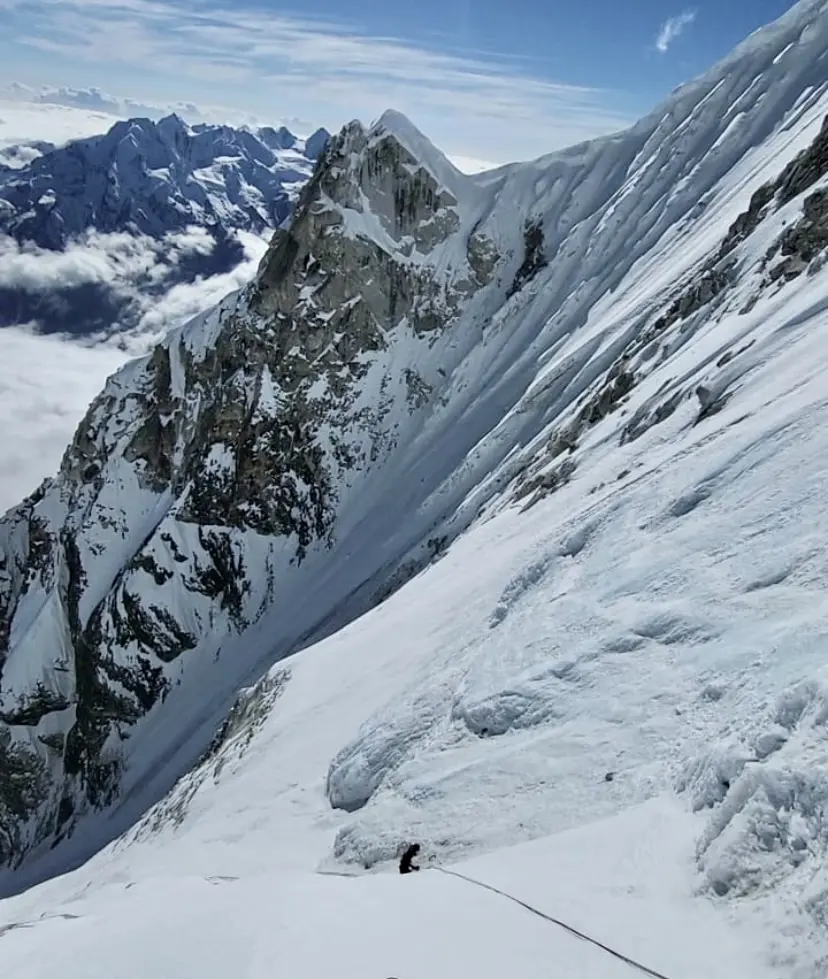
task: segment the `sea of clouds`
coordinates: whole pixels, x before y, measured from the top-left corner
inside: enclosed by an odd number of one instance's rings
[[[88,232],[59,253],[19,244],[9,237],[0,237],[0,288],[21,290],[33,295],[53,296],[90,284],[110,291],[125,315],[124,322],[113,322],[106,331],[90,336],[76,337],[53,332],[50,322],[28,321],[0,329],[0,514],[16,503],[57,470],[62,455],[90,402],[100,391],[107,377],[132,357],[144,354],[169,331],[214,305],[228,293],[245,285],[253,276],[268,244],[263,238],[243,232],[238,235],[244,250],[244,260],[229,272],[178,283],[158,293],[157,288],[190,255],[207,253],[214,244],[205,230],[195,227],[154,240],[145,236]]]
[[[265,239],[242,231],[236,235],[239,260],[228,272],[198,275],[183,274],[192,267],[208,268],[215,243],[205,228],[191,227],[158,239],[127,233],[103,234],[91,230],[70,243],[63,252],[48,251],[0,234],[0,351],[0,515],[57,471],[63,453],[86,410],[107,379],[130,358],[143,355],[171,329],[182,324],[251,280],[268,245]],[[96,89],[34,89],[18,83],[0,85],[0,165],[20,167],[53,145],[107,131],[114,119],[143,114],[155,118],[176,110],[191,122],[209,118],[200,107],[185,103],[156,106],[110,96]],[[91,304],[110,314],[90,334],[82,312]]]

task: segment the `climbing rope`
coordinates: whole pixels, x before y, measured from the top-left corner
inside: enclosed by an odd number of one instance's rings
[[[493,886],[458,872],[441,867],[432,867],[432,869],[447,875],[453,876],[479,887],[492,892],[515,903],[539,917],[563,929],[574,936],[595,946],[635,969],[655,979],[669,979],[665,975],[654,970],[617,951],[560,920],[545,913],[525,902]]]

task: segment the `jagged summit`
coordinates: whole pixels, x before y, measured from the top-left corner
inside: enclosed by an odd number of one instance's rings
[[[315,134],[312,149],[294,138],[290,148],[274,148],[250,131],[206,124],[190,127],[174,113],[156,123],[144,117],[118,121],[103,135],[75,141],[44,154],[24,168],[0,174],[0,200],[5,201],[0,231],[47,248],[63,248],[69,239],[91,227],[100,232],[131,230],[156,236],[194,224],[259,231],[282,222],[288,211],[290,184],[303,184],[318,153],[324,149],[324,141]]]
[[[271,127],[263,127],[256,129],[249,127],[242,127],[249,131],[253,132],[269,146],[274,149],[289,149],[296,145],[297,137],[284,126],[281,126],[277,131]]]
[[[155,124],[162,135],[168,138],[179,139],[184,136],[191,134],[192,131],[188,125],[178,114],[173,112],[162,118]]]
[[[353,120],[333,139],[321,166],[303,197],[298,220],[304,222],[308,215],[326,213],[345,237],[367,242],[392,254],[401,249],[408,260],[421,263],[426,255],[433,266],[443,261],[440,276],[446,280],[447,296],[453,291],[453,282],[488,273],[483,269],[488,261],[479,250],[480,240],[471,227],[479,197],[476,186],[453,168],[425,137],[415,138],[416,131],[409,123],[392,129],[378,123],[368,129],[358,120]],[[454,233],[465,228],[468,240],[460,240]],[[400,114],[389,114],[388,118],[400,124]]]
[[[322,126],[305,139],[304,148],[305,157],[315,160],[322,155],[331,138],[331,133]]]
[[[403,114],[389,108],[371,126],[368,132],[371,139],[380,139],[389,135],[404,147],[419,164],[426,167],[445,188],[458,196],[463,193],[462,189],[468,185],[468,177],[456,168],[442,152]]]

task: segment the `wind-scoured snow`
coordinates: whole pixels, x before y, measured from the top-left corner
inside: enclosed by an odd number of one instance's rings
[[[441,311],[442,329],[417,332],[417,307],[382,324],[382,344],[353,354],[363,371],[348,415],[322,415],[312,442],[331,457],[344,431],[359,465],[338,469],[333,530],[296,560],[295,540],[236,525],[226,533],[229,560],[245,564],[244,627],[234,628],[232,608],[192,593],[183,574],[170,584],[164,569],[205,560],[204,527],[186,518],[191,482],[176,496],[140,484],[141,467],[107,460],[102,489],[47,490],[40,512],[78,528],[83,567],[95,569],[81,611],[137,594],[149,609],[163,608],[195,644],[161,667],[170,693],[111,746],[125,766],[116,799],[78,822],[73,836],[6,875],[8,892],[66,870],[127,830],[84,869],[0,905],[8,925],[0,949],[30,956],[36,930],[21,927],[41,912],[101,915],[132,949],[135,921],[163,920],[157,893],[207,887],[188,878],[239,878],[214,887],[227,897],[175,901],[194,931],[203,914],[248,922],[244,908],[271,908],[248,963],[252,978],[275,963],[309,976],[330,974],[329,948],[309,949],[309,935],[340,935],[342,975],[457,975],[457,970],[499,975],[540,928],[548,960],[515,972],[608,977],[627,973],[528,916],[499,928],[508,913],[436,871],[405,881],[388,881],[403,842],[418,840],[434,866],[475,859],[462,869],[539,903],[666,975],[822,979],[828,959],[828,768],[826,762],[828,619],[824,559],[828,281],[822,223],[828,161],[819,147],[828,106],[828,2],[802,2],[629,131],[527,163],[464,177],[397,113],[345,134],[338,198],[320,198],[319,211],[351,247],[371,247],[441,286],[414,298]],[[234,317],[264,329],[248,289],[169,337],[170,388],[188,407],[171,409],[180,459],[209,394],[186,374],[210,359]],[[92,421],[108,460],[135,435],[150,359],[114,378]],[[364,138],[374,154],[404,152],[404,166],[434,178],[426,187],[441,233],[410,226],[410,211],[350,147]],[[245,413],[266,418],[293,392],[267,369],[237,395]],[[0,693],[12,700],[43,673],[35,648],[11,648]],[[143,950],[143,972],[171,968],[168,952],[201,977],[222,960],[188,958],[189,937]],[[20,599],[18,616],[32,638],[48,628],[53,609],[39,585]],[[429,942],[364,942],[365,931],[409,935],[439,909]],[[233,474],[233,450],[218,438],[204,457],[204,472]],[[106,637],[119,668],[138,655],[113,629]],[[475,280],[473,241],[486,244],[494,271]],[[309,323],[320,292],[290,280]],[[477,944],[473,956],[449,911],[469,915]],[[37,926],[77,931],[79,948],[91,941],[76,918]],[[373,283],[356,279],[347,309],[358,308]],[[315,402],[333,388],[322,371],[307,388]],[[781,178],[801,152],[799,182]],[[235,360],[227,397],[244,376]],[[316,878],[319,872],[362,875],[359,879]],[[124,508],[101,529],[99,514]],[[82,891],[91,913],[71,904]]]

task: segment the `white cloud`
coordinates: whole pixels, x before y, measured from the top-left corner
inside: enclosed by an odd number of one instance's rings
[[[174,111],[194,122],[200,121],[201,113],[197,106],[190,102],[168,103],[161,105],[130,99],[122,99],[103,92],[97,88],[77,89],[63,86],[58,88],[48,88],[32,93],[30,101],[42,104],[56,105],[93,111],[119,117],[132,117],[143,116],[151,118],[157,118]]]
[[[5,166],[15,169],[21,169],[27,166],[42,155],[41,150],[29,145],[18,145],[4,146],[0,138],[0,166]]]
[[[34,294],[48,293],[56,289],[92,284],[105,285],[124,295],[140,289],[141,281],[161,282],[187,254],[208,255],[214,247],[213,240],[204,228],[194,226],[182,232],[171,233],[158,240],[128,232],[102,233],[92,230],[69,243],[63,252],[42,249],[32,244],[19,244],[10,236],[0,235],[0,287],[21,290]]]
[[[161,339],[172,327],[186,322],[204,310],[216,304],[229,293],[246,285],[253,277],[268,246],[268,241],[252,233],[239,232],[238,236],[244,247],[245,259],[230,272],[175,285],[162,296],[146,303],[137,327],[113,337],[111,341],[121,347],[138,352],[145,350],[149,344]]]
[[[210,110],[206,116],[200,107],[189,101],[153,102],[112,95],[96,87],[74,88],[68,86],[52,87],[47,86],[37,89],[14,80],[0,86],[0,107],[4,101],[19,106],[24,104],[49,107],[57,106],[72,110],[79,110],[97,120],[107,120],[107,117],[124,118],[141,116],[157,119],[174,112],[192,122],[206,121],[210,119]]]
[[[158,240],[125,232],[103,234],[92,230],[70,242],[62,253],[46,250],[30,244],[20,245],[11,237],[0,235],[0,288],[19,290],[33,296],[53,297],[63,290],[92,285],[104,287],[122,311],[120,322],[114,322],[101,340],[132,351],[142,351],[170,330],[214,305],[228,293],[242,287],[252,279],[268,245],[268,239],[246,232],[237,232],[236,236],[243,248],[243,260],[230,271],[165,287],[165,280],[175,278],[176,267],[189,255],[209,255],[215,244],[205,229],[194,226],[180,232],[170,233]],[[46,321],[30,325],[48,333],[55,332],[55,324]]]
[[[87,234],[61,254],[19,247],[9,238],[0,238],[0,286],[15,286],[36,292],[47,292],[57,287],[94,283],[105,285],[136,303],[138,323],[127,332],[115,331],[107,340],[76,340],[37,332],[45,323],[0,329],[0,514],[35,489],[43,479],[54,474],[80,420],[109,375],[130,357],[146,352],[171,329],[218,302],[226,294],[245,285],[252,277],[269,243],[253,234],[239,233],[246,257],[232,272],[174,286],[161,295],[150,298],[140,292],[141,277],[157,275],[159,264],[167,271],[188,253],[206,251],[213,244],[203,229],[195,228],[166,237],[162,242],[127,234]]]
[[[109,115],[59,106],[23,101],[19,96],[13,100],[9,98],[9,90],[0,89],[0,148],[39,141],[47,141],[61,145],[71,139],[93,136],[104,132],[113,124],[113,118]]]
[[[115,349],[103,347],[86,347],[54,337],[41,336],[26,328],[0,329],[0,413],[0,514],[37,488],[43,479],[57,472],[62,455],[87,407],[99,392],[108,376],[120,367],[126,359],[126,354]]]
[[[117,79],[116,70],[142,73],[175,100],[233,103],[237,112],[255,113],[264,122],[278,108],[333,130],[355,115],[368,122],[390,106],[405,112],[448,152],[502,162],[521,156],[534,155],[620,128],[632,121],[615,94],[588,87],[556,83],[526,74],[528,61],[505,61],[486,54],[456,54],[431,50],[392,38],[372,37],[339,24],[287,16],[217,0],[0,0],[16,12],[16,43],[35,53],[58,53],[86,66],[91,77]],[[109,98],[91,88],[86,96],[64,95],[64,101],[100,108]]]
[[[660,30],[656,39],[655,45],[656,49],[662,53],[666,53],[674,40],[689,26],[695,21],[696,15],[696,10],[687,10],[677,15],[669,18],[665,21]]]

